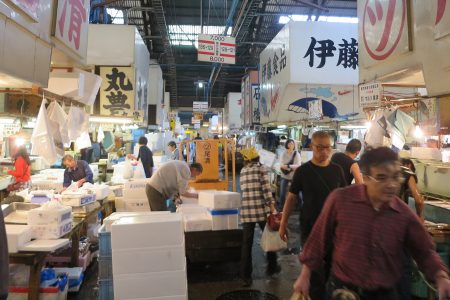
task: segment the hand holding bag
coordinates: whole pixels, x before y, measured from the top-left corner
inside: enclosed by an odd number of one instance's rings
[[[280,227],[282,217],[282,213],[280,212],[275,214],[270,214],[267,219],[267,224],[272,231],[278,231]]]
[[[271,231],[269,227],[270,226],[265,226],[261,239],[261,247],[264,252],[276,252],[287,248],[287,243],[281,239],[280,235],[279,235],[278,231]]]

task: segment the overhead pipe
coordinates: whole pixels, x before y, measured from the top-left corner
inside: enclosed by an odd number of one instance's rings
[[[218,63],[214,63],[212,71],[206,87],[206,96],[209,103],[209,99],[211,92],[212,87],[213,89],[214,82],[216,79],[220,70],[220,66],[222,65]],[[228,18],[227,19],[225,28],[222,36],[226,36],[229,28],[231,27],[233,23],[233,19],[239,2],[239,0],[233,0]],[[217,69],[217,75],[215,75],[216,71]]]

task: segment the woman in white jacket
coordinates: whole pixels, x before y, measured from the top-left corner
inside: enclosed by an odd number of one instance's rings
[[[281,173],[280,188],[280,197],[278,205],[278,211],[282,211],[285,201],[289,186],[292,180],[295,169],[299,167],[301,163],[301,157],[299,153],[295,148],[296,148],[294,140],[288,139],[285,144],[286,149],[283,153],[280,158],[280,169]]]

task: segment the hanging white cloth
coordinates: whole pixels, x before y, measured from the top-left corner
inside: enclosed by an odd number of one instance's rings
[[[76,141],[78,137],[80,137],[83,132],[88,132],[89,128],[89,115],[83,110],[77,107],[73,106],[71,106],[69,110],[68,116],[68,120],[67,124],[68,128],[68,135],[70,140],[72,141]]]
[[[57,160],[57,155],[56,151],[53,137],[51,134],[51,130],[49,126],[49,122],[46,108],[45,107],[46,100],[44,99],[41,104],[38,116],[37,117],[36,126],[33,130],[31,141],[32,145],[31,154],[34,155],[38,155],[44,158],[48,164],[53,165]]]
[[[97,137],[97,142],[100,143],[102,142],[105,137],[105,135],[101,125],[100,125],[98,130]]]
[[[66,145],[70,143],[70,140],[68,134],[67,121],[68,117],[67,115],[61,106],[55,101],[48,106],[48,112],[49,120],[57,124],[62,143]]]
[[[79,149],[89,148],[92,146],[90,138],[88,132],[85,131],[77,138],[75,143],[76,149],[81,150]]]

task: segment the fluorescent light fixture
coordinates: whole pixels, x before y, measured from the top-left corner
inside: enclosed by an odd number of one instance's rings
[[[342,23],[350,23],[357,24],[358,22],[358,18],[356,17],[352,17],[332,16],[319,16],[318,22]],[[290,21],[296,21],[303,22],[308,21],[309,16],[307,15],[289,15],[287,16],[280,16],[279,21],[280,24],[286,24]],[[315,20],[315,16],[313,14],[309,20],[310,21]]]
[[[198,82],[198,86],[199,88],[203,88],[204,85],[203,82],[199,81],[201,82]]]
[[[366,124],[362,125],[344,125],[339,127],[342,129],[350,129],[348,130],[355,129],[366,129],[368,128]]]
[[[15,142],[16,146],[17,146],[19,147],[24,145],[25,143],[25,139],[23,138],[16,138]]]
[[[89,121],[95,123],[100,123],[119,124],[129,124],[133,123],[133,119],[129,117],[122,117],[104,116],[90,116]]]
[[[366,128],[369,129],[371,128],[372,124],[372,122],[371,121],[367,121],[365,124]]]
[[[280,129],[286,129],[287,127],[287,125],[278,125],[277,128]]]
[[[416,125],[414,131],[413,136],[418,139],[424,138],[423,137],[424,135],[422,130],[419,125]]]

